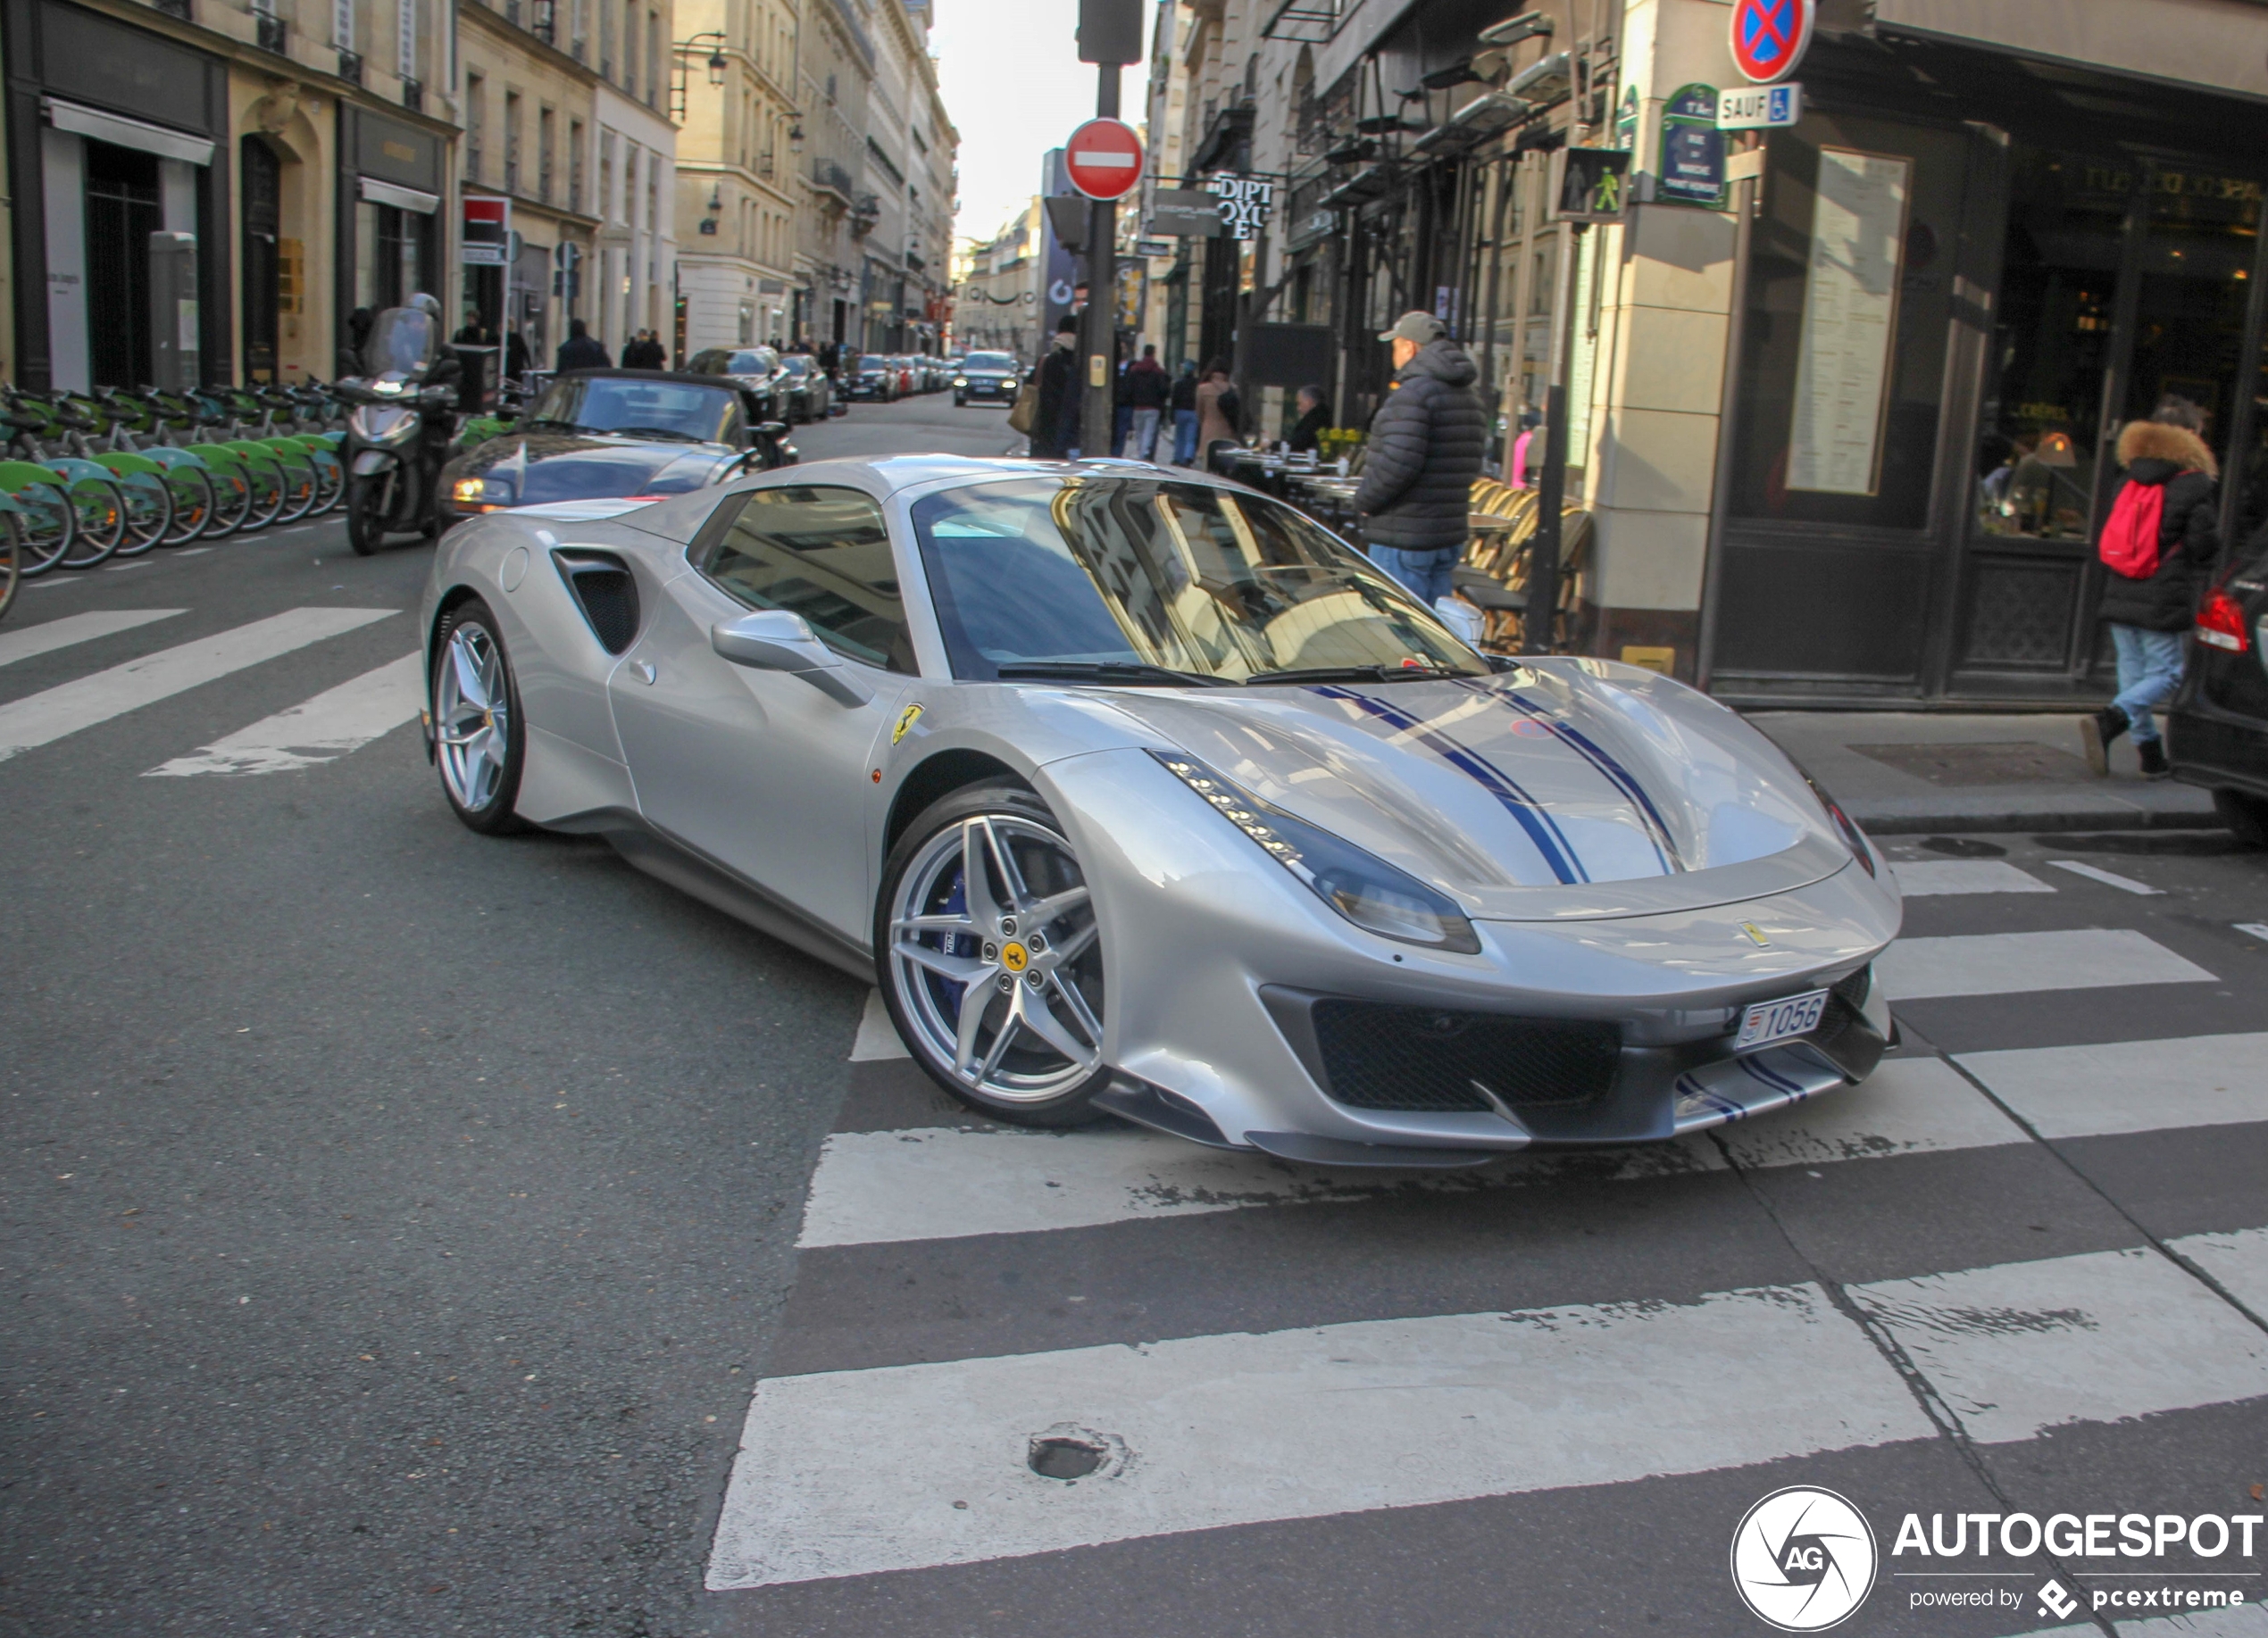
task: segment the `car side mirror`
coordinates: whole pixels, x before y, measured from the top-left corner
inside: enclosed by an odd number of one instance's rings
[[[729,661],[752,669],[780,671],[796,675],[845,706],[866,704],[872,696],[816,636],[805,617],[785,610],[758,610],[712,627],[712,649]]]
[[[765,420],[757,425],[755,431],[775,440],[786,437],[790,432],[789,427],[785,423],[776,420]]]

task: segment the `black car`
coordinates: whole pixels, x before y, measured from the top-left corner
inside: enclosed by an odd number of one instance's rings
[[[1013,402],[1020,389],[1021,371],[1016,359],[1006,353],[971,353],[953,378],[955,404],[960,408],[972,400]]]
[[[868,399],[885,403],[894,401],[899,395],[899,372],[893,361],[879,353],[858,356],[846,383],[846,397],[852,400]]]
[[[730,377],[750,395],[759,420],[788,420],[787,383],[781,372],[781,354],[767,345],[729,349],[716,348],[703,350],[688,361],[687,368],[692,373]]]
[[[580,500],[657,498],[695,490],[754,471],[797,462],[784,424],[757,418],[751,395],[723,376],[606,368],[557,376],[505,430],[466,448],[442,470],[442,511],[447,522],[508,508]]]
[[[778,377],[781,418],[790,424],[824,420],[831,412],[832,384],[812,354],[789,353],[780,357]]]
[[[2268,551],[2258,551],[2208,595],[2197,618],[2186,676],[2167,716],[2168,756],[2174,777],[2211,790],[2218,813],[2239,837],[2255,845],[2268,845]]]

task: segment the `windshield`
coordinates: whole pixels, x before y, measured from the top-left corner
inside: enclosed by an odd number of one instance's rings
[[[791,354],[783,356],[780,361],[780,368],[792,376],[801,378],[812,370],[811,360],[805,355]]]
[[[878,355],[862,355],[858,365],[862,370],[879,371],[887,368],[887,361]]]
[[[1184,482],[1129,478],[1022,478],[950,489],[917,503],[912,515],[946,647],[957,678],[990,680],[1028,666],[1146,666],[1240,683],[1273,672],[1347,669],[1487,675],[1488,663],[1452,636],[1387,575],[1304,516],[1270,499]]]
[[[529,413],[529,426],[717,442],[732,442],[742,428],[738,394],[727,385],[709,386],[688,381],[602,376],[571,376],[555,380]]]
[[[1006,371],[1015,369],[1015,362],[1008,354],[994,353],[971,353],[963,366],[963,370],[972,371]]]
[[[392,372],[409,374],[423,370],[434,360],[438,337],[437,325],[431,316],[413,308],[388,308],[377,314],[363,349],[364,373],[373,376]]]
[[[778,357],[766,348],[737,350],[730,357],[724,373],[747,375],[769,374],[776,365]]]

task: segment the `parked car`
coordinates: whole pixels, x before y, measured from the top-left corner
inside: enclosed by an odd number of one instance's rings
[[[888,403],[900,396],[899,374],[892,361],[885,355],[865,354],[858,356],[855,368],[846,374],[846,396],[849,399]]]
[[[2268,551],[2261,551],[2233,570],[2206,598],[2195,622],[2189,661],[2182,685],[2167,715],[2168,758],[2175,778],[2210,789],[2216,809],[2231,831],[2251,844],[2268,846]]]
[[[889,362],[896,373],[898,392],[901,396],[913,395],[920,391],[919,379],[914,362],[911,355],[894,355]]]
[[[786,419],[785,383],[780,373],[780,355],[772,348],[762,345],[748,348],[707,349],[695,355],[687,367],[691,373],[727,376],[744,390],[752,395],[763,420]]]
[[[1893,1029],[1871,965],[1900,928],[1897,880],[1860,829],[1737,713],[1663,676],[1591,658],[1479,656],[1370,561],[1286,504],[1223,481],[1018,461],[887,456],[772,472],[557,534],[542,518],[489,517],[445,536],[421,602],[429,739],[446,802],[476,832],[546,825],[604,836],[633,864],[880,988],[893,1023],[921,1070],[985,1117],[1049,1127],[1119,1116],[1199,1142],[1319,1165],[1470,1166],[1526,1149],[1665,1142],[1864,1081]]]
[[[1021,386],[1021,372],[1015,357],[1005,353],[971,353],[962,362],[962,365],[952,379],[955,407],[963,407],[971,401],[1013,403]]]
[[[719,374],[606,369],[560,375],[504,431],[466,448],[441,469],[440,493],[444,522],[529,506],[606,500],[652,502],[798,461],[786,425],[757,412],[755,395]]]
[[[807,353],[789,353],[780,356],[777,378],[780,385],[781,419],[791,424],[824,420],[831,411],[833,386],[813,356]]]

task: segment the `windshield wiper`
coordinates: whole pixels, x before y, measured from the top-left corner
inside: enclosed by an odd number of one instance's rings
[[[1156,684],[1214,687],[1237,686],[1229,678],[1188,672],[1141,662],[1038,661],[1011,661],[996,667],[996,676],[1005,680],[1029,678],[1063,678],[1113,683]]]
[[[1310,668],[1255,673],[1246,679],[1247,685],[1350,681],[1391,681],[1403,678],[1430,679],[1467,674],[1449,668],[1432,664],[1388,666],[1381,664]]]
[[[640,426],[610,428],[614,435],[662,439],[671,441],[697,442],[702,441],[691,434],[673,429]]]

